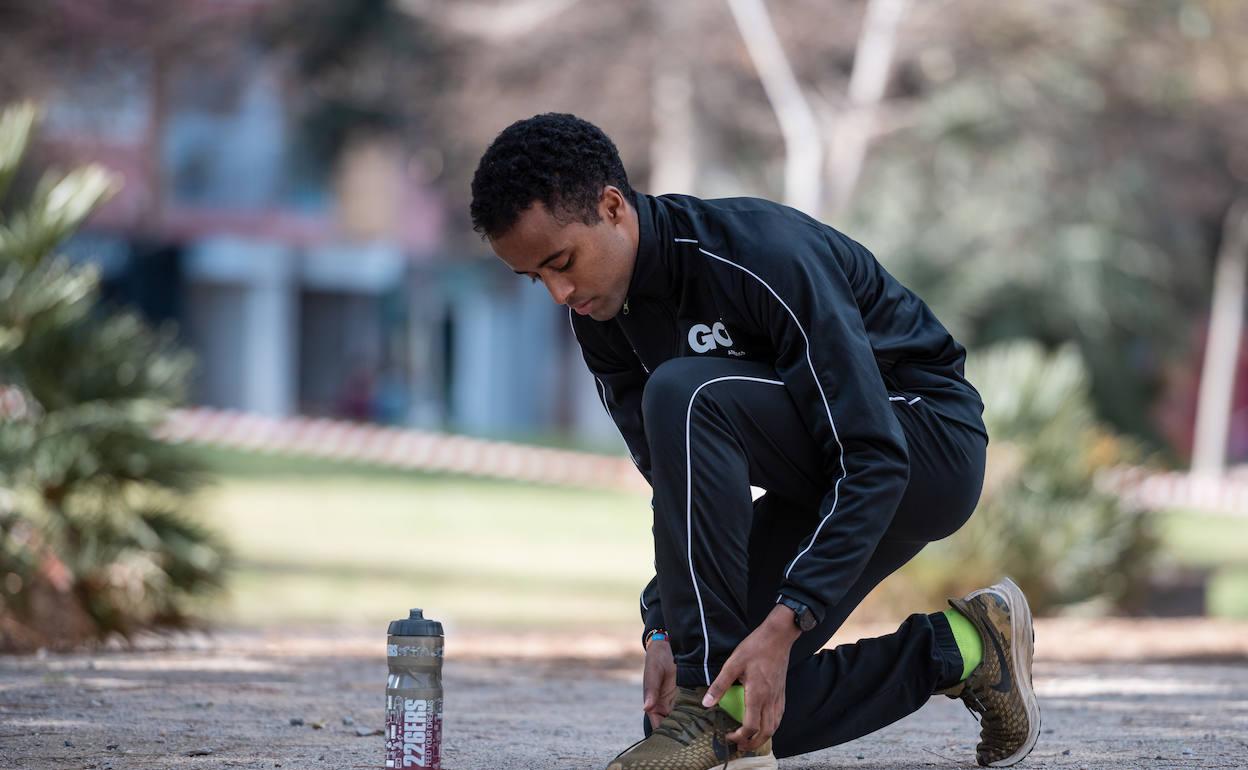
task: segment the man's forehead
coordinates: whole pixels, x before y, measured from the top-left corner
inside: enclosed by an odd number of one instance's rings
[[[491,243],[499,257],[516,269],[522,270],[534,267],[552,255],[567,247],[569,239],[567,225],[558,221],[540,201],[524,210],[510,229],[497,239],[492,239]]]

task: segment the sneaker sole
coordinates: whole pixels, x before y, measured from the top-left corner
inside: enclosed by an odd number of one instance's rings
[[[994,591],[1006,596],[1011,612],[1011,656],[1018,664],[1014,678],[1027,713],[1029,729],[1026,741],[1015,753],[1006,758],[989,763],[987,767],[1007,767],[1022,761],[1033,749],[1040,733],[1041,723],[1041,714],[1031,679],[1031,673],[1034,649],[1034,631],[1031,611],[1024,594],[1014,581],[1007,577],[1003,581],[983,591]],[[1026,672],[1027,676],[1020,676],[1020,672]],[[976,591],[972,596],[982,592]]]

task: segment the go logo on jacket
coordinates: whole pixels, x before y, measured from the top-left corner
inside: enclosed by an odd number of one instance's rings
[[[688,342],[692,350],[698,353],[706,353],[720,346],[727,348],[732,346],[733,342],[722,322],[715,322],[712,327],[700,323],[692,326],[689,331]]]

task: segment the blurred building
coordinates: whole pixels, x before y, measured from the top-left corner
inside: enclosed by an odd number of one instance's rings
[[[575,350],[564,308],[555,308],[548,295],[481,254],[459,254],[448,248],[446,202],[426,180],[427,163],[438,161],[436,148],[414,153],[381,130],[349,135],[331,163],[301,139],[291,117],[295,89],[279,63],[240,45],[220,66],[159,70],[152,62],[120,53],[86,77],[59,90],[48,104],[41,146],[42,162],[63,167],[90,160],[104,164],[123,176],[125,185],[66,249],[74,256],[100,264],[107,298],[138,308],[154,322],[174,321],[199,359],[192,400],[202,405],[280,416],[310,414],[520,439],[570,433],[592,443],[609,442],[614,434]]]

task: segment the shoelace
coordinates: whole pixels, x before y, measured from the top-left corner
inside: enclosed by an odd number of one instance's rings
[[[967,688],[962,699],[964,705],[980,725],[982,730],[987,733],[984,738],[990,740],[996,739],[1001,740],[1006,738],[1000,719],[989,716],[988,708],[979,695],[978,688]]]
[[[694,708],[678,702],[671,712],[653,732],[670,738],[685,746],[689,745],[697,735],[695,728],[705,729],[709,727],[718,732],[708,710]]]
[[[690,705],[678,703],[673,710],[653,732],[670,738],[687,747],[697,736],[696,728],[703,730],[710,727],[715,743],[726,747],[730,746],[726,736],[726,731],[722,729],[719,719],[714,718],[713,711]],[[727,770],[731,756],[727,756],[718,770]],[[729,755],[733,752],[728,750]]]
[[[987,707],[982,701],[974,690],[967,688],[964,693],[962,700],[964,706],[977,722],[982,724],[982,715],[987,712]],[[974,699],[974,705],[970,702]]]

